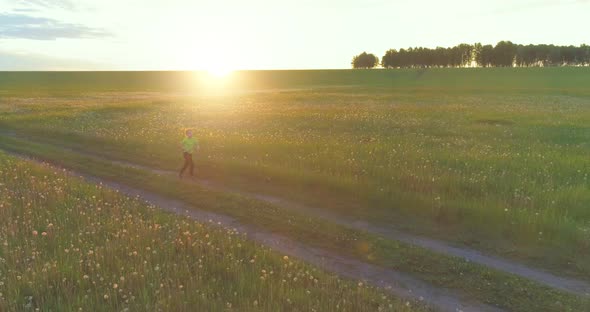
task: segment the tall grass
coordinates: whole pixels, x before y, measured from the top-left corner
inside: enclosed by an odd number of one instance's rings
[[[89,184],[56,169],[12,158],[0,153],[0,281],[0,311],[189,311],[202,310],[213,311],[226,310],[249,311],[257,310],[274,311],[288,310],[323,311],[413,311],[422,309],[400,301],[361,283],[346,281],[247,241],[232,229],[223,229],[161,212],[135,199],[125,197],[100,185]]]

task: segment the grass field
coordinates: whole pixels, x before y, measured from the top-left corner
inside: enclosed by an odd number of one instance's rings
[[[534,68],[528,69],[460,69],[347,71],[241,72],[225,80],[185,73],[0,73],[0,126],[3,132],[31,142],[74,149],[113,159],[125,160],[162,169],[177,169],[181,163],[178,145],[183,129],[193,127],[203,146],[197,160],[197,170],[202,177],[238,188],[278,195],[354,218],[446,240],[516,259],[563,274],[590,280],[590,157],[590,70],[586,68]],[[475,295],[486,302],[493,301],[494,296],[508,303],[509,289],[505,293],[492,287]],[[16,148],[25,146],[12,138],[0,138],[0,146]],[[377,259],[385,262],[396,254],[379,253],[391,246],[376,251]],[[429,263],[426,274],[441,274],[436,264]],[[479,269],[473,269],[472,282],[478,281]],[[408,263],[399,266],[407,270],[417,270]],[[50,151],[38,148],[36,153],[49,155]],[[95,173],[100,171],[100,166],[88,164]],[[508,307],[526,307],[527,303],[520,302]],[[79,160],[78,169],[84,169],[84,162]]]
[[[231,229],[219,229],[187,219],[163,213],[134,199],[127,198],[99,185],[88,184],[57,169],[15,159],[0,152],[0,188],[3,195],[0,199],[0,281],[0,311],[32,311],[38,309],[45,311],[131,311],[148,310],[183,311],[206,310],[210,311],[231,310],[245,311],[258,310],[273,311],[286,310],[377,311],[419,311],[423,309],[398,300],[368,286],[343,280],[253,244]]]
[[[349,70],[245,71],[233,73],[231,81],[220,82],[206,73],[180,72],[74,72],[67,73],[47,72],[3,72],[0,76],[0,94],[9,95],[56,95],[69,96],[97,92],[144,92],[148,91],[165,92],[186,92],[190,93],[211,91],[215,86],[224,85],[224,90],[242,91],[340,87],[344,86],[355,87],[347,93],[354,93],[361,88],[388,88],[382,91],[417,92],[435,91],[441,95],[449,93],[453,94],[491,92],[499,92],[503,94],[528,93],[563,95],[588,95],[588,68],[564,67],[551,67],[547,68],[498,68],[391,70]]]

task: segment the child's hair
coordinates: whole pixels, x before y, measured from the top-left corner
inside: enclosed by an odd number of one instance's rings
[[[190,131],[192,134],[192,129],[186,129],[185,131],[185,135],[188,135]]]

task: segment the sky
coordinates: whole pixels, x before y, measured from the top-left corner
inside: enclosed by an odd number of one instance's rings
[[[364,51],[381,56],[390,48],[453,46],[462,42],[494,44],[502,39],[522,44],[541,43],[565,45],[590,44],[587,22],[590,11],[590,0],[449,0],[443,1],[431,0],[226,0],[0,0],[0,70],[208,70],[217,71],[243,69],[316,69],[349,68],[352,57]]]

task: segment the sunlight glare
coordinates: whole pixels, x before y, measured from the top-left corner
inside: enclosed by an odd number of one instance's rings
[[[211,76],[215,78],[224,78],[230,75],[233,71],[233,70],[227,67],[223,67],[219,66],[221,67],[213,67],[206,70],[207,73]]]

